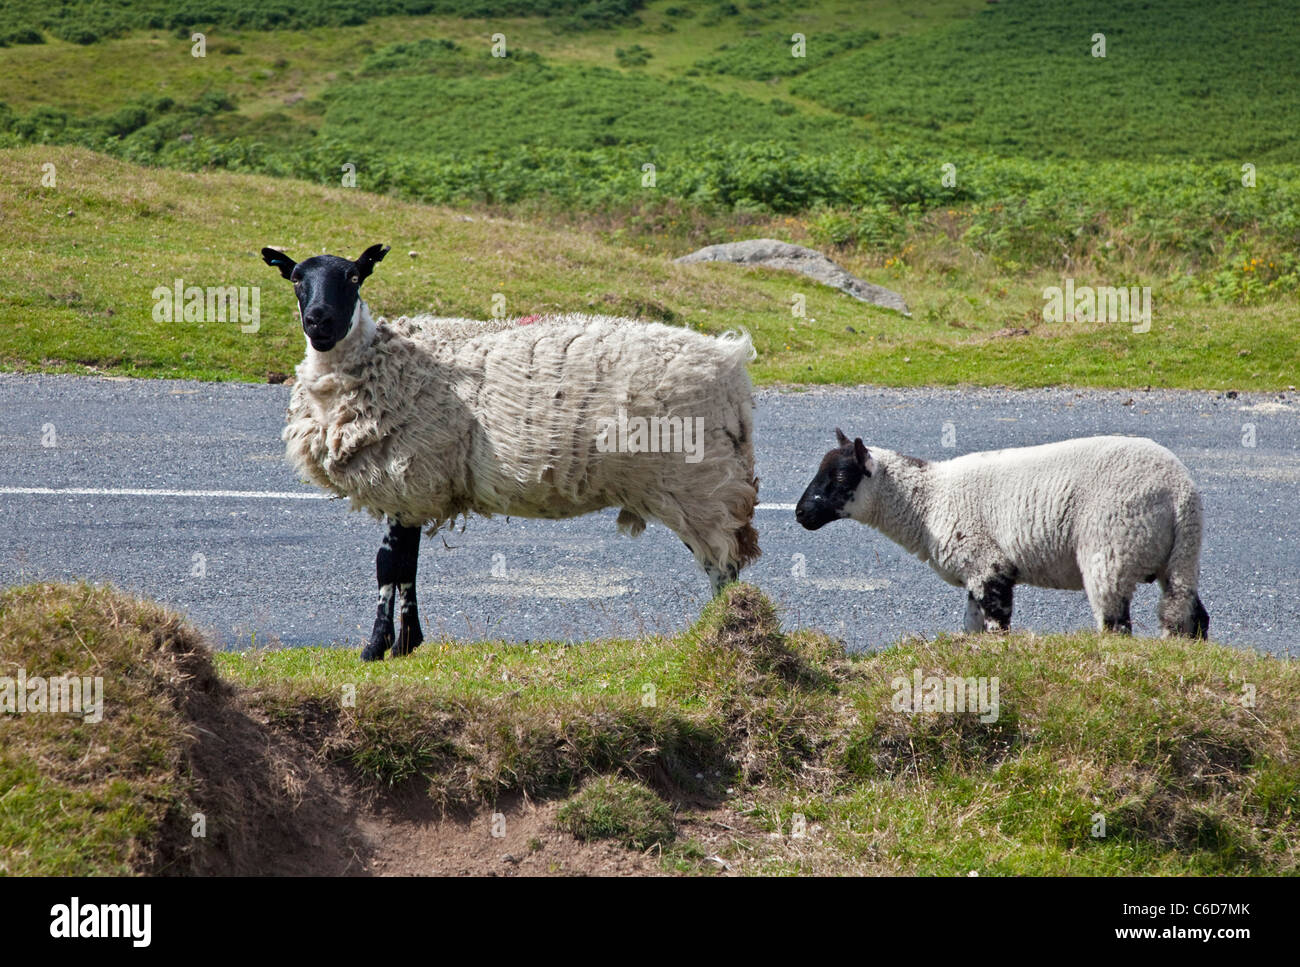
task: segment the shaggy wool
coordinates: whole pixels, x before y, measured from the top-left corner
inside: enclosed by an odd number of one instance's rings
[[[677,327],[601,316],[569,315],[543,317],[521,326],[514,320],[481,321],[420,316],[375,322],[360,302],[350,333],[330,352],[309,351],[299,366],[283,436],[291,462],[305,478],[351,501],[354,507],[408,526],[425,526],[431,533],[467,514],[565,518],[619,506],[619,529],[634,536],[653,518],[677,533],[705,567],[740,569],[760,554],[751,521],[758,494],[753,455],[752,392],[745,364],[754,356],[749,336],[730,333],[715,337]],[[651,417],[689,420],[703,430],[697,460],[688,461],[686,452],[602,452],[598,439],[614,420]]]

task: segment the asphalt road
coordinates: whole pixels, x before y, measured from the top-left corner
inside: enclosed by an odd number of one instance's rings
[[[289,391],[284,387],[3,374],[0,378],[0,586],[40,579],[89,578],[146,594],[184,611],[229,648],[266,643],[360,645],[373,617],[374,554],[382,535],[380,524],[302,486],[283,460],[279,435]],[[960,629],[965,596],[875,531],[845,520],[810,534],[796,524],[791,510],[838,426],[873,443],[929,458],[1099,433],[1147,435],[1178,453],[1204,489],[1207,521],[1201,590],[1215,640],[1290,655],[1300,640],[1300,401],[1296,394],[1226,397],[1202,393],[866,389],[756,393],[756,419],[762,499],[757,521],[765,557],[743,574],[780,604],[787,627],[817,625],[842,637],[854,648],[879,648],[907,635]],[[471,520],[466,530],[424,539],[418,589],[426,634],[522,641],[669,632],[686,627],[705,602],[707,583],[675,536],[657,524],[635,541],[618,535],[609,512],[569,521]],[[1013,625],[1045,631],[1088,627],[1092,620],[1083,593],[1018,587]],[[1156,587],[1140,586],[1133,608],[1135,632],[1155,633]]]

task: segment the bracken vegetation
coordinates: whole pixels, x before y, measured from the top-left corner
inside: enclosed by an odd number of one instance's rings
[[[0,49],[0,68],[9,80],[0,110],[0,151],[81,146],[140,166],[264,175],[338,187],[346,165],[363,191],[519,221],[521,234],[560,225],[660,259],[706,244],[765,234],[826,249],[851,270],[904,293],[924,326],[899,327],[872,310],[823,310],[803,320],[755,320],[750,328],[770,328],[757,377],[796,382],[988,383],[1282,389],[1294,384],[1300,334],[1284,321],[1300,287],[1300,167],[1289,146],[1300,115],[1295,19],[1273,2],[1154,5],[1114,0],[1081,11],[1066,0],[989,4],[966,0],[876,4],[868,17],[836,0],[778,3],[460,2],[267,6],[229,2],[163,8],[161,4],[78,5],[83,21],[116,17],[110,38],[84,47],[60,39],[58,24],[74,20],[73,5],[13,4],[12,26],[27,42]],[[1079,285],[1151,285],[1156,309],[1150,337],[1135,343],[1125,326],[1054,325],[1042,317],[1043,290],[1069,276]],[[123,368],[68,334],[63,350],[31,344],[4,350],[0,366]],[[195,58],[185,22],[211,22],[205,57]],[[491,287],[457,261],[449,282]],[[30,221],[59,217],[57,192],[46,193],[51,206]],[[45,290],[64,294],[61,280],[45,278]],[[163,372],[143,358],[133,372]]]

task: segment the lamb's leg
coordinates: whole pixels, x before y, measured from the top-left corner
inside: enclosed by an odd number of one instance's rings
[[[1203,639],[1208,639],[1209,616],[1207,611],[1198,595],[1195,600],[1195,612],[1193,626],[1193,637]]]
[[[1102,618],[1102,631],[1114,632],[1128,635],[1132,635],[1132,625],[1130,612],[1131,598],[1119,598],[1117,602],[1113,599],[1105,607]]]
[[[1162,594],[1157,607],[1157,614],[1165,637],[1172,635],[1181,635],[1204,639],[1208,637],[1209,616],[1200,598],[1194,591],[1190,592],[1173,586],[1167,580],[1161,579]]]
[[[985,575],[968,591],[983,617],[982,631],[1004,631],[1009,628],[1013,607],[1013,592],[1015,581],[1014,567],[996,566],[989,573]],[[971,609],[968,603],[967,621],[971,621]]]
[[[418,555],[419,528],[405,528],[389,520],[389,529],[376,556],[376,571],[379,594],[376,617],[369,642],[362,652],[362,659],[366,661],[381,660],[388,648],[394,646],[394,605],[399,586],[409,583],[409,591],[403,589],[403,629],[405,634],[409,600],[409,613],[414,616],[414,593],[415,565]],[[418,617],[411,627],[419,634]],[[394,648],[394,654],[405,654]]]
[[[1101,559],[1099,555],[1094,555],[1092,559],[1093,569],[1083,571],[1084,587],[1099,630],[1127,634],[1132,634],[1130,611],[1131,599],[1136,587],[1136,581],[1117,581],[1097,567]]]
[[[973,593],[968,590],[968,595],[963,627],[965,632],[979,632],[984,630],[985,616]]]

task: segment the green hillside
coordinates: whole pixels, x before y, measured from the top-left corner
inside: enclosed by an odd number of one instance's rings
[[[1282,388],[1295,383],[1300,339],[1287,320],[1300,282],[1299,19],[1273,4],[1100,2],[1082,13],[1064,1],[563,2],[562,0],[347,3],[301,8],[235,1],[77,5],[85,24],[110,24],[91,37],[70,38],[74,4],[6,4],[11,28],[23,36],[0,48],[0,149],[9,148],[13,185],[30,184],[19,165],[85,157],[78,146],[145,168],[229,172],[310,182],[329,193],[353,172],[359,191],[507,219],[517,240],[562,229],[607,245],[612,271],[594,298],[563,280],[564,264],[535,265],[529,245],[511,242],[513,267],[529,266],[548,280],[535,289],[516,279],[523,305],[649,305],[651,316],[709,325],[723,319],[757,334],[763,355],[759,379]],[[794,322],[788,314],[790,292],[808,287],[782,276],[758,277],[772,317],[752,316],[744,299],[709,306],[710,321],[686,302],[643,293],[634,256],[661,261],[713,242],[766,235],[817,246],[851,270],[901,292],[916,310],[909,324],[810,287],[824,307]],[[121,351],[20,324],[4,337],[3,365],[253,378],[263,368],[284,368],[289,347],[246,364],[197,360],[195,345],[130,357],[136,337],[116,332]],[[1071,278],[1080,286],[1151,286],[1155,307],[1152,332],[1043,319],[1044,290]],[[40,261],[16,293],[0,294],[0,313],[122,302],[109,265],[57,276],[58,259]],[[17,192],[9,228],[33,231],[10,242],[11,258],[50,231],[66,200],[56,192]],[[439,283],[475,292],[472,300],[442,291],[432,301],[481,314],[485,292],[506,284],[473,274],[480,252],[460,252]],[[305,237],[320,215],[276,198],[302,198],[286,180],[269,207],[283,214],[274,234]],[[127,240],[148,240],[148,224],[115,195],[107,203],[123,210],[105,226]],[[191,183],[121,168],[126,184],[148,183],[169,206]],[[449,213],[412,214],[398,247],[429,248],[422,220],[442,225]],[[339,244],[387,224],[362,216],[347,223]],[[232,182],[212,182],[213,204],[237,206]],[[191,27],[205,31],[204,57],[192,56]],[[1092,57],[1092,33],[1106,33],[1106,58]],[[199,243],[207,227],[177,238],[177,248]]]
[[[0,267],[8,281],[0,290],[0,369],[119,373],[136,376],[258,380],[291,370],[304,351],[290,287],[262,263],[257,251],[269,243],[296,255],[327,250],[349,254],[378,240],[396,248],[365,288],[374,311],[388,316],[419,311],[486,318],[499,292],[509,314],[567,311],[601,312],[667,321],[712,332],[742,327],[752,333],[760,359],[750,368],[757,382],[1115,386],[1144,385],[1222,389],[1282,388],[1294,382],[1300,339],[1289,305],[1275,300],[1224,309],[1187,288],[1156,304],[1149,333],[1112,323],[1043,323],[1041,291],[1052,275],[1012,273],[954,254],[947,236],[902,243],[903,252],[883,267],[869,254],[840,256],[847,266],[908,294],[913,317],[865,305],[842,293],[789,273],[719,264],[675,265],[658,253],[627,245],[620,234],[403,202],[357,189],[222,172],[190,173],[144,168],[77,148],[32,147],[0,151],[0,197],[5,198]],[[261,322],[255,333],[228,322],[154,318],[156,288],[172,288],[178,278],[187,286],[259,286]],[[790,233],[801,226],[793,217],[716,227],[732,236]],[[54,188],[40,184],[48,164],[57,176]],[[793,297],[804,299],[805,316],[791,314]]]
[[[550,17],[557,29],[574,30],[623,22],[644,5],[643,0],[368,0],[364,4],[349,0],[315,0],[311,3],[298,3],[287,0],[188,0],[178,3],[155,0],[6,0],[3,6],[9,31],[0,37],[11,43],[41,42],[36,38],[42,30],[69,42],[87,45],[142,29],[169,29],[185,35],[196,29],[279,31],[361,25],[378,16],[441,14],[468,17]]]
[[[792,91],[847,115],[869,119],[878,135],[965,151],[976,148],[1006,155],[1044,159],[1055,157],[1295,163],[1298,159],[1294,136],[1300,116],[1300,7],[1285,0],[1168,0],[1104,0],[1083,4],[1068,0],[1038,0],[992,4],[976,18],[845,53],[814,69],[792,85]]]

